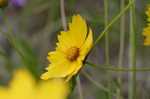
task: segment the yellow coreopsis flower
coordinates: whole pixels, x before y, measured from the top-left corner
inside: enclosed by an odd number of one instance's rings
[[[49,56],[48,57],[49,62],[51,62],[51,64],[46,68],[47,72],[42,75],[41,78],[45,80],[52,78],[62,78],[66,77],[67,78],[66,81],[70,80],[73,75],[77,74],[83,65],[83,62],[85,58],[89,52],[92,47],[93,42],[93,38],[92,31],[87,25],[85,20],[79,15],[74,15],[72,18],[72,23],[69,24],[69,30],[67,31],[62,31],[58,37],[58,43],[56,44],[57,46],[55,51],[51,52],[48,53]]]
[[[143,34],[145,37],[144,45],[145,45],[149,46],[150,44],[150,23],[148,23],[147,27],[145,28],[144,29]],[[148,20],[147,18],[148,22],[149,22],[150,22],[150,6],[149,6],[147,11],[146,12],[146,13],[148,17]]]
[[[150,5],[149,5],[147,10],[146,13],[146,14],[148,17],[147,21],[150,22]]]
[[[16,71],[12,80],[9,87],[5,88],[1,86],[0,89],[0,99],[66,99],[67,95],[69,90],[68,85],[63,82],[59,80],[56,81],[56,80],[44,82],[43,81],[38,83],[37,84],[33,78],[30,73],[25,70],[19,70],[17,71]]]

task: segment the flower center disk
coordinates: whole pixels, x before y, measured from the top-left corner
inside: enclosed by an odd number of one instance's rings
[[[67,59],[71,61],[75,61],[79,55],[79,48],[75,47],[72,47],[68,49],[66,53],[66,55]]]

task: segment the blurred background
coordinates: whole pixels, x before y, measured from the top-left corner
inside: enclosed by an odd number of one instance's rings
[[[32,73],[38,82],[41,73],[44,72],[44,68],[49,64],[46,58],[48,52],[54,50],[57,39],[57,36],[62,29],[63,31],[62,21],[61,23],[60,1],[58,0],[10,0],[8,6],[0,10],[0,85],[7,85],[11,79],[12,75],[12,71],[17,68],[24,67],[28,68]],[[111,88],[113,93],[116,93],[116,89],[120,86],[124,99],[128,99],[128,72],[123,72],[120,74],[117,72],[106,71],[87,66],[85,66],[82,70],[80,74],[81,82],[83,90],[84,99],[109,99],[108,94],[110,93],[104,88]],[[67,22],[68,24],[71,20],[71,16],[78,13],[82,15],[87,21],[90,26],[93,30],[94,36],[94,40],[105,27],[104,22],[104,4],[103,0],[65,0],[65,10]],[[142,34],[143,28],[147,25],[146,18],[147,18],[145,12],[150,1],[146,0],[137,0],[136,5],[136,40],[137,50],[136,48],[137,56],[137,67],[141,68],[145,67],[149,67],[150,63],[150,47],[143,46],[144,38]],[[119,21],[109,30],[109,34],[110,50],[109,48],[110,56],[110,63],[108,66],[117,67],[118,65],[119,48],[120,40],[120,23]],[[150,93],[149,95],[150,87],[150,83],[149,72],[137,72],[137,99],[150,99]],[[107,66],[105,63],[105,55],[104,38],[99,43],[97,47],[93,50],[88,59],[89,60],[98,65]],[[123,59],[123,67],[128,69],[129,35],[129,14],[127,11],[125,19],[125,45]],[[109,0],[109,15],[108,19],[109,23],[120,11],[120,0]],[[78,93],[77,86],[75,90],[69,99],[78,99],[79,94]],[[121,85],[118,85],[117,80],[118,75],[122,75],[122,81]],[[128,5],[128,0],[124,0],[126,1],[125,5]],[[114,95],[112,99],[117,99]],[[86,72],[87,75],[84,75],[83,72]]]

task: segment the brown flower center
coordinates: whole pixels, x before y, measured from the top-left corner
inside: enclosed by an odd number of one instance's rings
[[[68,49],[66,53],[67,59],[71,61],[75,61],[79,55],[79,48],[76,47],[72,47]]]

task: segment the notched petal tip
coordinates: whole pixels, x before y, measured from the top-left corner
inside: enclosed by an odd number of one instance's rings
[[[39,77],[44,80],[48,80],[49,78],[47,72],[43,74]]]
[[[72,18],[72,23],[76,22],[77,21],[81,21],[85,22],[85,19],[79,14],[74,14]]]

